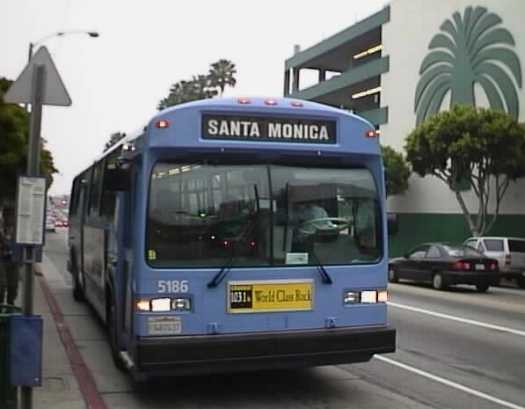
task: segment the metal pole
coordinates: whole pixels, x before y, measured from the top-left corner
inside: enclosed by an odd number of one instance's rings
[[[32,57],[34,45],[34,43],[32,42],[29,43],[28,56],[28,65]],[[25,108],[26,112],[30,112],[29,108],[29,104],[25,103],[24,106],[24,110]]]
[[[29,63],[32,57],[34,44],[31,41],[29,44],[28,59],[28,63]]]
[[[36,65],[33,70],[32,85],[30,128],[27,161],[27,176],[39,176],[40,149],[40,142],[42,107],[45,79],[45,66],[41,65]],[[25,247],[26,257],[24,284],[24,296],[23,311],[25,315],[33,315],[33,299],[34,285],[33,266],[31,261],[34,257],[35,248]],[[21,409],[32,409],[32,387],[21,387]]]

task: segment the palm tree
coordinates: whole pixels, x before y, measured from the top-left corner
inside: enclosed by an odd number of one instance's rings
[[[213,83],[209,75],[208,76],[204,75],[198,75],[192,77],[192,81],[190,82],[191,86],[191,95],[195,97],[195,99],[204,99],[211,98],[217,95],[217,91],[214,87]]]
[[[219,87],[220,91],[221,97],[226,86],[234,87],[236,84],[236,80],[234,76],[237,72],[235,66],[235,64],[228,60],[224,59],[220,59],[220,60],[212,64],[208,76],[211,82],[211,85]]]
[[[417,115],[416,124],[439,111],[447,92],[451,92],[450,106],[461,104],[475,106],[474,83],[479,84],[486,94],[491,108],[505,111],[517,120],[519,112],[519,101],[515,83],[511,79],[509,71],[520,89],[522,84],[520,59],[510,47],[515,45],[513,37],[508,30],[499,26],[502,21],[500,17],[483,7],[467,7],[462,16],[457,12],[440,26],[441,32],[434,36],[429,45],[430,52],[424,59],[420,67],[420,78],[416,89],[414,109]],[[509,70],[504,70],[501,66]]]

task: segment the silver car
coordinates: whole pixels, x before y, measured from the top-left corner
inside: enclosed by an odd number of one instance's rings
[[[501,277],[515,279],[521,288],[525,288],[525,238],[501,237],[473,237],[466,240],[464,244],[474,248],[478,250],[488,257],[498,259],[499,269],[501,273]]]

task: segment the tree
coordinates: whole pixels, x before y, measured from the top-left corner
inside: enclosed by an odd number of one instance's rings
[[[396,151],[392,148],[388,146],[383,146],[381,147],[386,177],[386,190],[387,196],[402,194],[408,189],[408,180],[410,176],[410,169],[402,154]]]
[[[226,85],[234,86],[236,82],[234,75],[236,72],[234,64],[227,60],[222,59],[216,63],[212,64],[208,75],[194,75],[190,81],[182,80],[172,85],[168,96],[160,101],[158,105],[159,110],[172,106],[187,102],[204,99],[212,98],[220,93],[222,95]]]
[[[421,176],[432,175],[445,182],[455,194],[472,234],[477,237],[489,232],[497,218],[502,200],[510,183],[525,175],[525,128],[509,115],[500,111],[464,106],[454,106],[452,110],[439,113],[420,124],[408,135],[405,147],[408,160],[413,170]],[[470,213],[462,193],[462,183],[472,190],[477,198],[477,212]],[[494,203],[493,210],[489,209],[489,203]]]
[[[106,142],[104,149],[104,153],[105,152],[120,141],[120,140],[126,136],[126,134],[121,132],[115,132],[110,135],[110,139]]]
[[[491,108],[509,113],[515,120],[519,116],[519,101],[516,86],[512,80],[512,76],[520,89],[522,85],[521,67],[518,55],[510,48],[516,44],[509,31],[499,26],[502,21],[500,17],[483,7],[467,7],[462,16],[457,11],[453,15],[453,21],[449,18],[440,26],[441,32],[434,36],[429,45],[430,53],[423,59],[419,72],[421,76],[416,89],[414,109],[417,115],[417,124],[439,111],[446,94],[451,91],[450,105],[475,105],[474,87],[476,83],[482,88],[488,99]]]
[[[217,90],[213,89],[208,78],[202,75],[198,75],[193,77],[191,81],[182,80],[172,85],[169,95],[160,102],[158,106],[159,110],[172,106],[187,102],[210,98],[217,95]]]
[[[0,208],[4,202],[13,202],[15,198],[17,176],[25,172],[26,169],[29,131],[29,115],[23,108],[17,105],[9,104],[4,103],[3,96],[10,86],[12,81],[5,78],[0,78],[0,183],[2,187],[0,190]],[[40,172],[47,178],[48,188],[53,183],[53,174],[57,173],[51,152],[45,148],[46,141],[42,139],[40,167]]]
[[[228,60],[224,59],[220,59],[220,60],[212,64],[208,76],[210,79],[212,86],[218,87],[220,91],[220,95],[222,96],[226,86],[234,87],[236,84],[235,74],[237,73],[235,66],[235,64]]]

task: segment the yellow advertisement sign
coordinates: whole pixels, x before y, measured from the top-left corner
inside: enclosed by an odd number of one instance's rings
[[[267,281],[241,282],[230,282],[228,294],[228,312],[235,313],[265,312],[286,311],[298,311],[311,310],[313,307],[313,280],[269,280]]]

